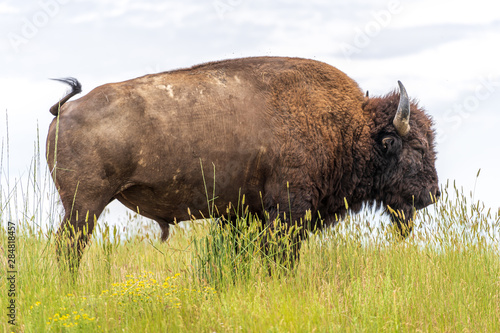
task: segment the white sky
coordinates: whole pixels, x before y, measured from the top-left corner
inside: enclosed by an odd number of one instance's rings
[[[74,76],[83,84],[84,93],[104,83],[124,80],[149,73],[190,66],[201,62],[246,56],[269,55],[298,56],[321,60],[339,68],[353,78],[372,95],[384,94],[395,88],[397,80],[402,80],[411,96],[420,100],[420,104],[434,117],[439,134],[437,167],[440,181],[454,180],[468,191],[473,189],[478,168],[482,169],[474,195],[496,210],[500,201],[499,153],[500,133],[500,3],[492,0],[460,1],[339,1],[193,0],[182,1],[126,0],[48,0],[32,1],[0,0],[0,139],[3,143],[2,182],[6,184],[6,110],[9,118],[9,178],[19,178],[28,173],[38,126],[43,149],[48,126],[53,116],[47,111],[65,92],[68,87],[47,78]]]

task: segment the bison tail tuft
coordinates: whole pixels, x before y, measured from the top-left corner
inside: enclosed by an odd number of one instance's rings
[[[71,88],[71,91],[67,93],[65,97],[64,97],[55,104],[50,108],[50,112],[56,117],[59,113],[60,107],[72,97],[77,94],[81,93],[82,89],[82,87],[80,83],[77,79],[72,77],[67,77],[69,78],[64,78],[50,79],[68,84]]]

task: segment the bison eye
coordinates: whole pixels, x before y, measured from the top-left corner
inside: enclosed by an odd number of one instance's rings
[[[382,140],[381,142],[383,151],[388,154],[394,154],[398,152],[400,150],[401,146],[401,141],[396,138],[397,137],[391,136],[385,136]]]

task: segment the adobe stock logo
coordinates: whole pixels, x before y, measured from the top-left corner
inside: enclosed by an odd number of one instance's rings
[[[212,3],[215,9],[220,20],[224,20],[226,16],[226,14],[233,11],[243,3],[243,0],[216,0]]]
[[[7,35],[9,42],[16,52],[19,52],[21,46],[26,44],[36,36],[39,32],[42,29],[48,25],[51,19],[58,15],[62,6],[70,2],[72,0],[38,0],[39,9],[31,15],[27,17],[23,17],[21,27],[19,33],[13,32],[9,32]]]
[[[393,19],[394,15],[400,14],[403,8],[399,0],[391,0],[387,5],[386,9],[384,9],[370,13],[373,19],[365,24],[363,28],[355,27],[355,34],[352,43],[341,43],[340,48],[346,59],[350,59],[353,55],[361,53],[363,49],[369,46],[373,39],[379,35],[381,31],[389,26]]]

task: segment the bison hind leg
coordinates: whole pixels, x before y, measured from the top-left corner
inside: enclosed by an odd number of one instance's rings
[[[62,264],[62,268],[67,267],[75,278],[85,248],[92,234],[96,222],[103,210],[108,200],[103,200],[100,202],[75,202],[72,206],[67,203],[63,202],[66,212],[63,221],[56,234],[56,250],[58,261]]]

